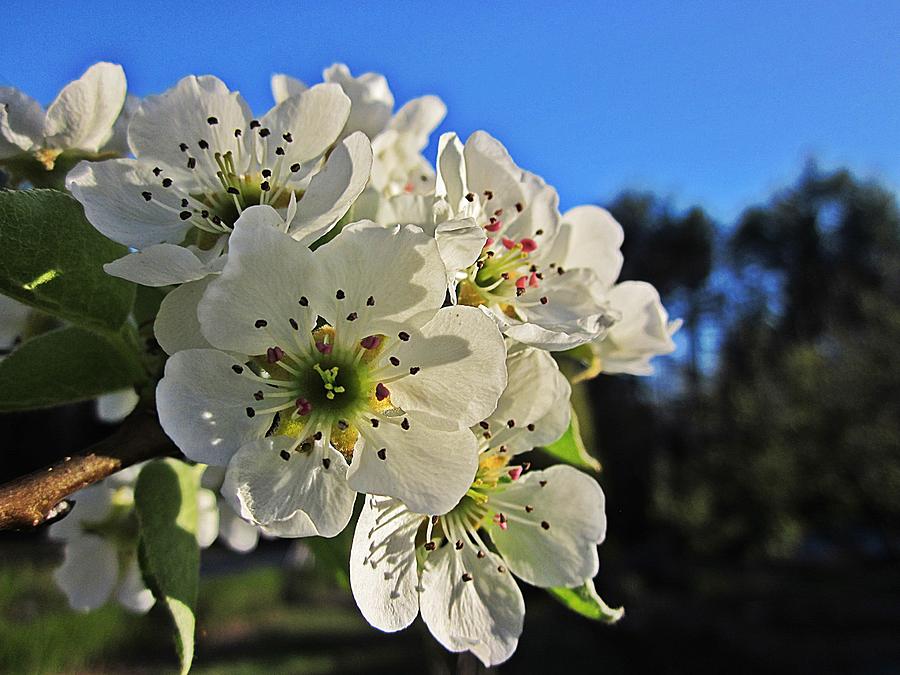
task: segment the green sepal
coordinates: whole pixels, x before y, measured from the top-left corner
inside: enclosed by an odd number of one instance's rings
[[[624,615],[624,607],[614,608],[609,607],[596,592],[593,580],[588,580],[584,585],[573,588],[557,587],[546,589],[549,594],[569,609],[585,617],[595,621],[611,624],[618,622]]]

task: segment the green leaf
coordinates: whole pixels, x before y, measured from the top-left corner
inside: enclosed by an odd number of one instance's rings
[[[144,578],[157,600],[166,606],[174,622],[176,647],[181,663],[181,673],[190,671],[194,651],[195,611],[198,592],[200,554],[196,536],[198,524],[197,495],[204,466],[192,466],[174,459],[152,461],[141,471],[135,489],[135,505],[140,527],[140,561]]]
[[[69,326],[47,332],[27,341],[0,362],[0,412],[48,407],[85,400],[141,382],[145,378],[136,349],[127,339],[127,332],[101,335],[77,326]]]
[[[134,300],[135,284],[107,275],[101,266],[126,254],[128,249],[102,236],[86,219],[81,205],[65,193],[49,190],[9,191],[0,190],[0,292],[67,321],[104,331],[116,331],[126,321]]]
[[[555,442],[542,449],[555,458],[561,461],[579,468],[599,472],[601,468],[600,462],[588,452],[582,439],[578,419],[573,409],[572,411],[570,425],[564,434]]]
[[[553,597],[571,610],[590,619],[610,624],[615,623],[624,616],[624,607],[612,608],[607,605],[597,593],[593,581],[589,580],[584,585],[574,588],[559,587],[546,589]]]

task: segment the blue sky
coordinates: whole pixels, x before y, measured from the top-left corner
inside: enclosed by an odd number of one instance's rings
[[[97,59],[123,63],[133,92],[140,95],[162,91],[185,74],[214,73],[242,92],[259,112],[270,104],[269,74],[283,71],[313,83],[333,61],[345,61],[355,73],[371,70],[386,73],[398,103],[427,92],[440,95],[450,111],[440,130],[455,130],[463,136],[481,127],[501,139],[521,166],[539,173],[558,188],[563,207],[610,199],[623,187],[649,188],[672,198],[678,206],[698,202],[726,222],[745,207],[795,179],[807,158],[817,157],[825,168],[842,165],[900,187],[900,2],[647,2],[639,3],[455,2],[437,10],[434,3],[392,2],[91,2],[5,2],[0,25],[0,84],[16,85],[47,104],[62,85]]]

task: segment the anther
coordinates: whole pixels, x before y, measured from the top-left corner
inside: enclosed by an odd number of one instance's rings
[[[345,430],[349,427],[349,423],[345,420],[341,419],[339,419],[336,424],[340,430]]]
[[[236,364],[231,367],[233,371],[237,374],[242,374],[244,369],[241,365]]]
[[[410,424],[408,418],[404,418],[401,423],[400,427],[404,430],[409,430],[410,428]]]
[[[506,424],[510,428],[514,428],[515,426],[515,420],[513,419],[509,419]]]
[[[535,231],[535,235],[538,236],[545,234],[543,229],[539,229]]]
[[[285,153],[284,147],[279,146],[277,148],[276,146],[275,154],[278,156],[283,156]]]
[[[547,296],[542,296],[540,299],[540,303],[544,305],[546,305],[547,304],[549,300],[548,300]]]
[[[470,573],[467,572],[462,574],[462,581],[464,582],[468,582],[472,581],[473,577]]]
[[[259,121],[255,119],[254,119],[250,121],[249,126],[250,129],[254,129],[260,127],[261,125]]]
[[[308,304],[308,299],[304,296],[300,296],[302,297],[298,300],[298,304],[304,307],[307,307],[309,303]]]
[[[424,546],[425,550],[430,551],[434,551],[436,547],[436,543],[433,541],[429,541],[424,544]]]
[[[474,193],[469,192],[465,195],[465,199],[469,202],[473,202],[475,197]]]
[[[267,348],[267,359],[268,363],[273,364],[283,359],[285,354],[283,350],[277,346]]]
[[[336,299],[341,300],[345,298],[346,296],[343,290],[339,288],[336,292],[336,296],[335,294]]]
[[[282,134],[282,137],[286,142],[291,143],[293,140],[292,136],[290,132],[285,132],[287,133]]]
[[[322,440],[323,436],[323,435],[321,431],[317,431],[314,435],[314,439],[317,441],[318,441]]]
[[[299,330],[299,326],[297,322],[294,318],[289,318],[289,323],[294,330]]]
[[[185,143],[183,142],[179,144],[179,148],[182,152],[186,152],[189,148],[189,146]]]
[[[185,198],[184,198],[181,200],[181,204],[182,208],[187,208],[189,204],[189,201]]]
[[[315,344],[317,350],[322,354],[327,355],[331,353],[333,349],[333,345],[331,344],[320,341],[317,341]]]
[[[252,418],[255,416],[255,412],[254,408],[250,407],[247,407],[245,411],[248,418]]]
[[[144,199],[149,202],[152,198],[152,193],[148,191],[143,191],[141,194]]]
[[[280,456],[284,461],[288,461],[290,458],[290,453],[286,450],[282,449],[279,454]]]
[[[480,422],[479,425],[481,428],[486,430],[489,429],[489,424],[486,420]]]
[[[161,183],[163,187],[167,188],[171,186],[173,182],[173,180],[172,179],[167,177],[163,179]]]
[[[329,470],[331,463],[331,459],[327,457],[326,457],[322,459],[322,463],[325,470]]]
[[[548,530],[550,529],[550,525],[549,522],[545,521],[543,521],[541,522],[541,526],[544,530]]]
[[[365,336],[360,342],[360,345],[365,349],[369,350],[378,347],[381,341],[380,337],[376,335]]]
[[[267,128],[264,127],[260,129],[258,133],[261,138],[265,138],[269,136],[272,132]]]
[[[476,555],[476,557],[479,559],[483,559],[485,556],[486,558],[486,553],[482,550],[479,550]]]
[[[421,369],[420,367],[416,366],[412,367],[410,367],[409,371],[410,375],[416,375]]]
[[[218,120],[215,116],[211,116],[207,118],[207,123],[210,125],[214,125],[218,124]]]
[[[347,315],[346,320],[349,322],[355,321],[358,317],[358,314],[355,312],[351,312],[351,313]]]
[[[528,513],[532,513],[534,511],[534,507],[530,505],[526,505],[525,507],[525,511]]]
[[[544,487],[546,486],[547,482],[546,480],[543,480],[539,481],[539,486],[543,488]]]
[[[259,319],[255,321],[254,326],[259,329],[260,328],[266,327],[269,323],[264,319]]]
[[[464,546],[464,542],[461,540],[457,540],[455,544],[456,551],[457,550],[461,550]]]
[[[229,186],[226,190],[227,193],[234,195],[240,195],[241,193],[239,189],[238,188],[233,186]]]
[[[375,300],[373,296],[369,296],[366,301],[366,305],[369,306],[374,306],[375,304]]]
[[[187,220],[191,218],[193,214],[189,211],[181,211],[179,214],[179,218],[182,220]]]
[[[260,189],[265,192],[266,192],[270,191],[271,187],[269,182],[267,181],[262,181],[260,184]]]
[[[370,422],[373,428],[377,428],[378,427],[380,422],[377,418],[372,418],[371,417]]]
[[[529,238],[522,238],[519,243],[524,253],[530,253],[537,249],[537,243],[533,239]]]
[[[162,169],[159,167],[154,167],[154,168],[152,171],[154,175],[158,177],[162,172]]]
[[[388,359],[392,365],[396,367],[400,365],[400,360],[396,356],[392,356]]]
[[[529,423],[526,427],[528,431],[533,432],[535,429],[536,428],[534,423]]]
[[[390,396],[390,392],[384,384],[379,382],[376,386],[375,392],[376,398],[379,402],[380,401],[384,400]]]
[[[301,168],[301,166],[299,163],[295,163],[290,166],[290,171],[294,173],[299,172]]]
[[[271,170],[270,170],[266,168],[261,171],[261,174],[263,178],[267,178],[271,177],[272,173]]]
[[[506,572],[506,568],[502,565],[500,565],[497,567],[497,571],[502,574]]]
[[[382,448],[376,453],[378,457],[378,458],[382,460],[386,460],[386,448]]]
[[[402,331],[398,333],[398,336],[401,341],[408,341],[410,340],[410,336],[407,332],[403,331]]]
[[[255,392],[253,396],[256,401],[261,401],[264,399],[264,395],[262,391],[260,390],[256,392]]]
[[[490,190],[486,190],[485,189],[484,194],[488,201],[493,199],[493,192]]]
[[[304,398],[298,398],[295,402],[296,407],[299,415],[304,416],[308,415],[312,410],[312,405],[309,401]]]
[[[202,139],[201,138],[198,142],[198,147],[205,150],[209,148],[209,144],[206,140]]]

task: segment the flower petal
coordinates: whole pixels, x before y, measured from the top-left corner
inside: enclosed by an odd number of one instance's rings
[[[289,234],[306,245],[310,245],[331,229],[346,212],[365,187],[370,175],[372,163],[372,152],[369,140],[362,133],[355,133],[338,144],[331,153],[323,169],[314,175],[298,206]]]
[[[453,220],[441,223],[435,228],[434,235],[447,272],[448,284],[448,289],[454,290],[458,282],[457,273],[475,263],[480,255],[486,240],[486,234],[482,227],[478,226],[472,218],[467,218],[460,220]],[[451,293],[451,297],[455,299],[455,293]]]
[[[491,202],[507,207],[517,203],[526,203],[524,187],[521,181],[523,172],[513,161],[506,149],[499,141],[483,131],[476,131],[467,140],[464,147],[464,155],[466,166],[467,189],[478,195],[484,195],[487,191],[491,196]]]
[[[622,228],[609,212],[597,206],[587,205],[572,208],[562,216],[559,234],[553,246],[553,261],[569,269],[584,267],[594,270],[603,288],[608,288],[614,284],[619,275],[623,262],[623,257],[620,249],[624,240],[624,234]]]
[[[181,195],[161,187],[159,179],[152,173],[153,166],[132,159],[117,159],[100,162],[81,162],[66,176],[66,187],[84,207],[86,217],[96,229],[109,238],[124,245],[139,249],[164,242],[178,244],[183,241],[191,225],[179,217]],[[149,202],[147,195],[153,195]]]
[[[219,513],[216,494],[212,491],[207,489],[199,489],[197,495],[197,527],[196,538],[199,546],[204,549],[209,547],[216,540],[219,529]]]
[[[336,62],[322,73],[325,81],[339,84],[352,103],[343,134],[348,135],[356,131],[362,131],[367,137],[372,138],[383,130],[389,122],[394,104],[394,98],[384,76],[376,73],[366,73],[354,78],[347,66]]]
[[[488,667],[496,665],[508,659],[514,651],[523,628],[525,608],[521,592],[500,557],[470,541],[459,549],[449,543],[430,554],[426,559],[422,576],[420,601],[422,617],[434,637],[448,650],[456,652],[470,650]],[[485,554],[478,558],[479,549]]]
[[[194,461],[221,466],[225,466],[239,447],[264,435],[271,425],[275,413],[260,413],[248,418],[247,408],[255,403],[254,395],[263,385],[249,377],[249,370],[230,356],[216,350],[192,349],[178,352],[166,362],[165,375],[157,387],[157,407],[161,424],[166,433],[185,454]]]
[[[172,244],[157,244],[124,256],[103,266],[105,271],[112,276],[119,277],[138,284],[154,287],[173,285],[202,279],[210,273],[209,268],[199,260],[195,254],[186,248]]]
[[[603,493],[596,481],[587,475],[569,466],[557,465],[546,470],[526,473],[502,492],[500,499],[508,519],[507,529],[503,529],[490,520],[487,526],[491,539],[513,573],[525,581],[538,587],[575,586],[595,576],[600,566],[596,547],[604,539],[606,528]]]
[[[136,555],[126,566],[116,593],[116,598],[120,605],[129,611],[138,614],[146,613],[156,603],[151,590],[144,583]]]
[[[441,308],[419,331],[411,331],[411,338],[397,349],[396,356],[404,369],[416,367],[417,371],[391,384],[392,402],[406,411],[421,411],[468,426],[486,418],[495,408],[499,397],[506,386],[506,347],[496,326],[480,309],[464,306]]]
[[[500,398],[496,409],[488,419],[489,428],[494,437],[492,445],[504,444],[513,453],[523,452],[554,441],[564,433],[568,425],[569,400],[571,388],[565,376],[560,372],[555,360],[545,351],[532,348],[523,348],[507,357],[508,383]],[[558,409],[566,411],[565,415],[549,415],[553,411]]]
[[[92,66],[78,79],[66,85],[48,109],[44,123],[44,134],[47,146],[66,149],[78,149],[95,152],[112,136],[113,126],[121,111],[125,101],[127,88],[125,75],[121,66],[109,63],[101,62]]]
[[[270,158],[275,156],[276,147],[282,147],[285,153],[282,159],[284,164],[302,163],[320,156],[335,142],[344,126],[350,111],[350,100],[337,84],[319,84],[301,93],[284,100],[267,113],[261,121],[262,127],[271,129],[273,133],[265,138]],[[289,143],[281,136],[288,132],[294,139]]]
[[[355,529],[350,556],[350,581],[352,593],[362,614],[371,625],[383,631],[394,632],[409,626],[418,614],[419,609],[417,565],[415,551],[416,532],[427,517],[410,512],[399,500],[367,495]]]
[[[298,340],[305,345],[315,320],[317,307],[300,305],[300,299],[307,296],[312,299],[318,266],[308,248],[273,226],[265,212],[274,213],[270,206],[249,210],[239,219],[229,240],[229,255],[222,274],[210,284],[197,310],[202,331],[211,344],[221,349],[252,355],[266,354],[268,347],[294,345]]]
[[[0,87],[0,158],[5,158],[29,151],[41,145],[43,141],[43,126],[45,115],[43,108],[39,103],[26,94],[13,87]]]
[[[72,608],[79,611],[88,611],[102,606],[109,598],[117,582],[119,571],[118,555],[115,547],[109,542],[96,535],[85,535],[74,538],[66,543],[63,565],[54,571],[53,578],[59,588],[65,593]]]
[[[260,531],[258,527],[244,520],[223,500],[219,509],[219,530],[218,539],[234,551],[241,553],[246,553],[255,549],[258,543]]]
[[[369,334],[393,332],[395,325],[423,312],[434,312],[442,305],[446,291],[446,274],[435,241],[419,228],[410,226],[387,228],[368,221],[362,221],[345,227],[339,235],[316,251],[316,259],[321,276],[317,298],[310,300],[316,311],[341,333],[342,328],[347,331],[350,325],[344,319],[351,312],[357,313],[357,324]]]
[[[412,413],[405,416],[408,421],[408,428],[404,429],[396,418],[379,417],[379,426],[361,425],[359,430],[366,443],[355,450],[353,462],[348,473],[348,484],[358,492],[395,497],[402,500],[412,511],[425,514],[442,514],[453,508],[469,488],[476,472],[478,462],[475,438],[468,429],[449,429],[446,422],[420,413]]]
[[[134,409],[140,400],[138,395],[132,387],[129,387],[124,389],[99,396],[96,400],[97,415],[100,420],[107,423],[118,423],[125,419]]]
[[[340,533],[351,519],[356,493],[346,484],[347,464],[342,455],[331,447],[325,448],[318,441],[310,451],[291,451],[297,440],[287,436],[274,436],[256,440],[241,447],[230,462],[223,486],[223,492],[236,494],[242,508],[255,522],[265,527],[268,532],[283,537],[317,535],[332,537]],[[299,512],[305,513],[314,531],[297,531],[294,523],[289,521]]]
[[[251,115],[249,108],[239,92],[231,92],[223,82],[214,76],[191,76],[182,79],[172,88],[161,94],[145,98],[133,117],[128,130],[129,143],[136,157],[165,164],[170,168],[184,166],[187,152],[198,158],[206,151],[200,148],[200,140],[206,141],[212,151],[226,152],[230,150],[238,156],[247,156],[245,133],[238,138],[233,134],[236,129],[245,130]],[[181,149],[182,142],[188,146],[188,152]],[[215,124],[210,123],[210,118],[215,118]]]
[[[198,317],[198,305],[208,286],[216,277],[211,275],[197,281],[185,283],[173,290],[163,299],[154,322],[154,332],[157,341],[164,351],[170,355],[185,349],[208,349],[212,347],[203,334]]]
[[[308,89],[307,85],[300,80],[284,74],[274,74],[271,79],[271,89],[273,98],[277,104]]]

